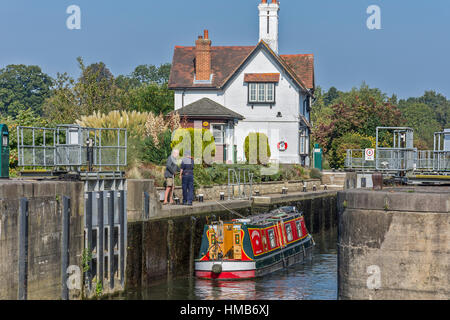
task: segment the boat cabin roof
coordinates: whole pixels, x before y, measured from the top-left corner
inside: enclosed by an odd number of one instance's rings
[[[296,207],[280,207],[282,208],[275,209],[269,212],[260,214],[253,216],[248,217],[244,219],[234,219],[229,222],[224,223],[243,224],[249,225],[260,226],[271,225],[281,220],[284,222],[302,216],[302,212],[299,212]]]

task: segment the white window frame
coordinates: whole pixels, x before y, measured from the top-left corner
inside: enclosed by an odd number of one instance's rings
[[[257,102],[258,92],[258,87],[257,83],[249,83],[249,101],[252,102]]]
[[[307,133],[307,128],[303,128],[299,130],[299,154],[301,155],[305,155],[309,154],[309,137]]]
[[[225,137],[226,131],[226,124],[222,123],[211,123],[210,126],[212,135],[213,135],[215,142],[216,145],[225,145],[226,135]],[[214,132],[216,131],[218,131],[214,129],[214,126],[220,126],[223,128],[221,129],[222,135],[222,142],[217,142],[215,135],[214,137]]]
[[[301,226],[301,222],[300,221],[296,221],[296,226],[299,239],[300,238],[304,237],[303,236],[303,231]]]
[[[286,224],[285,226],[287,241],[289,242],[293,241],[293,235],[292,228],[290,224]]]
[[[272,104],[275,103],[275,83],[269,82],[270,83],[264,82],[259,82],[261,83],[254,82],[250,82],[249,85],[248,99],[249,103],[268,103]],[[269,95],[269,90],[270,92],[270,98]]]

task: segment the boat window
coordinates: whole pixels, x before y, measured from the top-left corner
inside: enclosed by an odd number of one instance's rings
[[[273,229],[269,229],[271,230],[268,230],[270,245],[270,246],[272,249],[276,247],[276,243],[274,230]]]
[[[296,221],[297,233],[299,238],[301,238],[303,235],[301,226],[301,222],[300,221]]]
[[[293,240],[293,238],[292,229],[290,224],[289,224],[285,225],[285,226],[287,238],[288,243],[289,242]]]
[[[262,238],[263,250],[266,251],[268,250],[267,245],[267,239],[264,233],[262,236]]]

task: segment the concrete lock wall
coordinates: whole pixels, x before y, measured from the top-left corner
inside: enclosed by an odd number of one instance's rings
[[[450,211],[450,188],[405,188],[403,189],[388,189],[383,191],[349,190],[338,192],[339,221],[338,226],[338,291],[339,299],[450,299],[449,277]]]
[[[28,198],[28,240],[24,243],[28,246],[27,265],[25,275],[27,280],[26,293],[26,299],[60,299],[62,288],[62,273],[61,268],[62,252],[62,200],[64,195],[71,198],[69,241],[69,258],[68,265],[81,266],[81,256],[83,248],[83,184],[74,182],[16,181],[0,181],[0,300],[7,299],[18,299],[19,284],[19,226],[20,198]],[[80,290],[71,290],[70,294],[72,298],[80,297]]]

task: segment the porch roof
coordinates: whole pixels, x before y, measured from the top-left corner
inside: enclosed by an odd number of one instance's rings
[[[232,119],[242,120],[245,118],[243,116],[231,110],[212,100],[208,98],[203,98],[199,100],[174,111],[174,112],[178,113],[181,117],[185,116],[189,118],[199,118]]]

